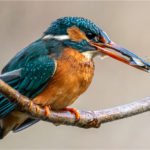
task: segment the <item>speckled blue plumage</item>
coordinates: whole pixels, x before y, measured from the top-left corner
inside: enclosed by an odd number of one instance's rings
[[[80,29],[86,33],[88,31],[93,33],[97,35],[101,34],[102,30],[95,24],[91,21],[87,19],[80,17],[62,17],[64,18],[60,18],[58,19],[50,25],[50,26],[45,32],[45,34],[50,34],[59,35],[66,34],[67,32],[67,28],[74,26],[76,26],[80,28]]]
[[[17,54],[8,64],[3,70],[2,73],[9,72],[18,69],[22,69],[21,72],[20,77],[19,75],[17,79],[7,82],[7,83],[16,89],[21,93],[24,95],[29,97],[32,98],[39,94],[46,86],[53,75],[55,68],[55,61],[53,58],[49,57],[50,52],[49,51],[46,47],[44,43],[40,40],[38,40],[27,47]],[[0,99],[0,118],[4,117],[5,115],[14,109],[14,105],[1,96]]]
[[[83,32],[88,34],[89,33],[95,35],[99,35],[104,34],[102,35],[107,37],[105,38],[109,41],[108,37],[105,34],[98,26],[91,21],[87,19],[80,17],[63,17],[58,19],[50,25],[50,26],[44,33],[45,35],[49,34],[56,35],[63,35],[67,34],[67,29],[70,27],[75,26],[79,28]],[[80,52],[94,50],[95,48],[86,41],[84,40],[80,42],[74,42],[69,40],[65,40],[64,43],[67,47],[71,47],[80,51]]]

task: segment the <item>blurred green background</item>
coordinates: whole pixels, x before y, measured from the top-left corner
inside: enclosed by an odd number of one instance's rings
[[[150,42],[150,2],[100,2],[96,1],[80,2],[82,1],[71,2],[60,1],[58,2],[0,2],[0,68],[2,68],[16,53],[41,36],[43,31],[49,26],[51,22],[60,17],[67,16],[82,16],[90,19],[98,25],[105,31],[106,31],[111,39],[117,43],[149,61],[150,57],[150,50],[149,46]],[[139,148],[144,149],[150,149],[149,135],[150,135],[150,113],[145,113],[137,116],[101,125],[101,129],[81,129],[76,127],[62,126],[57,127],[50,123],[44,122],[40,122],[33,126],[23,131],[16,134],[11,133],[0,142],[0,149],[45,149],[92,149],[96,148],[101,149],[135,149]],[[95,60],[95,75],[92,83],[89,89],[71,106],[83,110],[96,110],[103,109],[132,102],[148,96],[150,96],[150,74],[140,71],[109,58],[102,61],[97,57]]]

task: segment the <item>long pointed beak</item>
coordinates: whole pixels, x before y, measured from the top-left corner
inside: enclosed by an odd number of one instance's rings
[[[111,41],[111,42],[106,44],[102,43],[96,43],[92,42],[90,43],[96,47],[98,51],[115,59],[131,66],[144,71],[149,72],[150,72],[150,63],[147,62],[141,58],[137,56],[131,52],[127,50],[122,47]]]

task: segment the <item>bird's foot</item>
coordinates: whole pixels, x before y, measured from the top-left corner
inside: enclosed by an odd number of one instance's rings
[[[65,108],[62,110],[71,112],[75,114],[77,120],[81,119],[80,118],[80,113],[74,108]]]
[[[50,105],[46,105],[48,106],[44,106],[45,110],[45,116],[49,116],[50,114],[50,108],[51,110]]]

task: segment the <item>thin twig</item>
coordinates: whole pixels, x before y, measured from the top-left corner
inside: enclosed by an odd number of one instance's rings
[[[9,101],[15,104],[17,110],[27,113],[32,117],[36,118],[40,118],[42,120],[50,122],[57,124],[62,124],[75,126],[85,128],[89,128],[93,127],[97,128],[100,127],[100,124],[128,117],[142,113],[150,110],[150,97],[128,104],[108,109],[101,110],[97,111],[79,111],[80,115],[80,120],[76,120],[75,115],[67,111],[51,111],[51,113],[47,118],[45,115],[45,109],[42,107],[33,103],[30,99],[26,97],[21,95],[19,92],[12,88],[0,79],[0,93],[6,97],[7,97]]]

